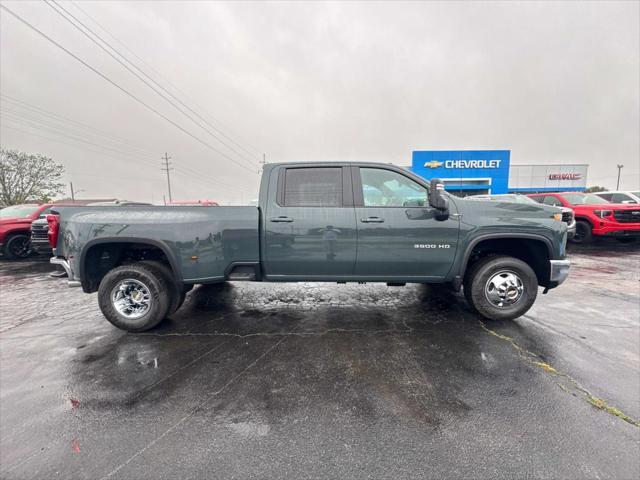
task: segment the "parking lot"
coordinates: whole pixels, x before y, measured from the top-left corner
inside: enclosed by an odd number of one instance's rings
[[[527,316],[505,323],[484,321],[469,311],[461,295],[426,286],[241,283],[196,287],[177,313],[150,332],[132,335],[116,329],[101,316],[95,294],[87,295],[48,275],[52,269],[44,258],[15,263],[0,261],[1,314],[0,327],[0,478],[413,478],[436,477],[495,478],[638,478],[640,474],[640,246],[602,242],[589,247],[571,248],[572,272],[565,285],[539,298]]]

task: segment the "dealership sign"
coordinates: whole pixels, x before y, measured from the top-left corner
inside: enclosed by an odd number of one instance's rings
[[[568,190],[579,191],[586,188],[588,165],[584,164],[560,164],[556,163],[551,165],[535,164],[511,165],[509,180],[509,190],[514,191],[557,191]]]
[[[574,172],[570,172],[568,173],[552,173],[548,175],[549,180],[579,180],[583,177],[581,173]]]
[[[509,170],[510,150],[457,150],[453,151],[413,151],[411,170],[426,179],[438,178],[444,180],[446,190],[456,189],[465,190],[483,190],[487,192],[498,193],[506,192],[508,182]]]

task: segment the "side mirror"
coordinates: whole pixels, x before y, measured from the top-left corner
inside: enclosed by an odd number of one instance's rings
[[[446,220],[449,216],[449,200],[442,194],[444,191],[444,183],[439,179],[431,179],[431,186],[429,194],[429,205],[439,211],[436,220]]]

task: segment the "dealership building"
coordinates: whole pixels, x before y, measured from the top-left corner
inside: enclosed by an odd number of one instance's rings
[[[444,181],[446,191],[461,196],[484,194],[527,193],[563,191],[583,191],[586,187],[588,164],[557,164],[553,165],[531,164],[510,164],[510,150],[455,150],[453,151],[414,151],[410,170],[428,180],[436,177]]]

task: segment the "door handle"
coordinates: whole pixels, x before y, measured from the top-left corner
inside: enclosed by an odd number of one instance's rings
[[[361,219],[361,222],[366,223],[383,223],[384,221],[384,219],[379,217],[367,217]]]
[[[280,216],[278,217],[270,218],[270,222],[279,223],[290,223],[294,221],[293,218],[288,217],[284,216]]]

